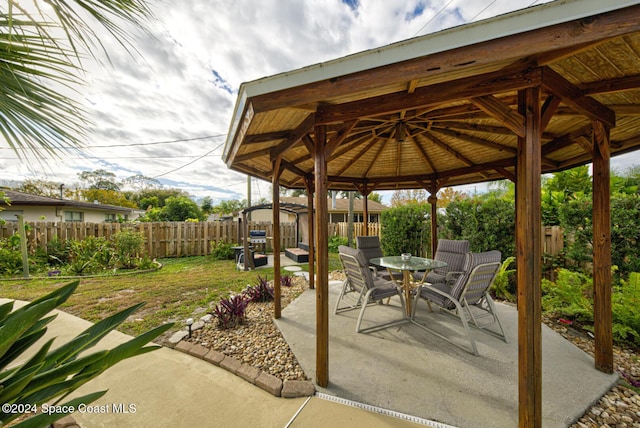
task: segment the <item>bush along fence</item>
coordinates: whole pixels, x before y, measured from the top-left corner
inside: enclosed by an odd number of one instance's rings
[[[55,241],[64,242],[68,240],[83,240],[90,236],[110,239],[120,231],[141,232],[145,238],[144,254],[151,258],[180,257],[210,255],[212,246],[220,243],[231,244],[241,244],[241,237],[238,222],[232,221],[220,222],[161,222],[115,223],[54,222],[27,222],[27,238],[29,250],[33,252],[38,248],[45,250],[50,242]],[[543,232],[545,252],[552,255],[558,254],[563,249],[563,236],[562,229],[558,227],[544,227]],[[296,223],[281,223],[281,249],[296,247],[297,227]],[[7,222],[0,225],[0,239],[10,238],[19,232],[17,222]],[[348,223],[333,223],[329,225],[329,237],[347,237]],[[271,222],[249,222],[249,230],[265,230],[267,237],[273,236],[273,228]],[[368,235],[381,235],[381,228],[379,223],[368,223]],[[364,235],[364,223],[354,223],[354,236]],[[263,250],[272,253],[272,241],[268,238]]]
[[[212,246],[220,243],[231,244],[241,244],[241,232],[237,221],[223,221],[221,222],[161,222],[115,223],[55,222],[30,222],[26,224],[28,246],[31,253],[38,249],[46,250],[48,244],[55,241],[62,242],[69,240],[83,240],[89,237],[103,237],[108,240],[121,231],[141,232],[145,238],[144,253],[151,258],[180,257],[210,255]],[[294,223],[281,223],[281,248],[297,247],[296,239],[301,235],[295,230],[298,226]],[[0,225],[0,239],[10,238],[18,233],[18,222],[7,222]],[[248,222],[249,230],[265,230],[267,237],[273,236],[273,228],[271,222]],[[347,223],[330,224],[330,235],[347,236]],[[379,224],[369,224],[369,234],[378,234],[380,229]],[[268,238],[265,246],[258,249],[272,252],[272,240]],[[363,234],[363,225],[356,223],[354,227],[356,235]]]

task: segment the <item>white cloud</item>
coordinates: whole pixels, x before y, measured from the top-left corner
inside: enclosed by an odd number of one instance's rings
[[[137,174],[159,178],[167,187],[179,187],[198,197],[211,196],[214,200],[246,198],[246,177],[227,169],[221,159],[224,137],[228,129],[238,87],[243,82],[298,68],[457,25],[529,6],[533,0],[498,0],[489,3],[465,0],[193,0],[153,2],[158,20],[150,25],[151,36],[137,34],[134,45],[139,55],[129,53],[107,36],[102,40],[109,52],[111,66],[86,63],[88,85],[82,92],[82,100],[94,124],[82,153],[64,153],[44,167],[34,162],[19,162],[9,150],[0,150],[0,179],[39,177],[71,184],[77,180],[77,172],[102,168],[113,172],[121,179]],[[270,197],[270,183],[254,180],[252,198]],[[167,142],[173,140],[191,140],[178,143],[148,144]],[[0,149],[7,147],[0,142]]]

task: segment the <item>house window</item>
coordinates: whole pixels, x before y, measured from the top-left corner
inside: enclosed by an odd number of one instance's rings
[[[112,213],[105,213],[105,222],[115,222],[117,221],[117,217],[116,214]]]
[[[83,220],[83,212],[65,211],[65,221],[68,222],[82,222]]]
[[[0,211],[0,222],[1,224],[1,220],[10,221],[18,221],[17,215],[22,215],[24,214],[22,210],[3,210],[5,211]]]

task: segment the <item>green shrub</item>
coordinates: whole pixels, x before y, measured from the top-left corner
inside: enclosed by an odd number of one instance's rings
[[[513,277],[516,271],[517,270],[508,268],[515,262],[516,258],[512,256],[506,259],[502,264],[500,269],[496,276],[491,290],[494,296],[500,299],[512,302],[516,302],[517,286]]]
[[[614,287],[612,297],[612,310],[613,332],[614,340],[621,343],[630,344],[636,347],[640,346],[640,312],[638,309],[640,306],[640,273],[633,272],[629,277],[628,281],[621,280],[620,284]]]
[[[338,236],[331,236],[330,238],[329,236],[328,247],[328,251],[331,253],[338,253],[338,247],[342,245],[346,246],[348,244],[348,240],[346,237]]]
[[[383,211],[381,215],[381,244],[384,254],[391,255],[397,255],[403,253],[409,253],[419,256],[423,256],[427,254],[427,249],[430,244],[430,223],[429,219],[430,205],[426,204],[411,203]]]
[[[139,262],[143,254],[144,250],[145,238],[143,233],[126,230],[114,234],[112,238],[115,263],[115,267],[119,268],[130,269],[135,268]]]
[[[470,241],[471,251],[478,252],[493,250],[499,250],[505,258],[515,255],[515,210],[513,202],[495,197],[489,197],[488,199],[472,198],[455,200],[447,206],[443,222],[445,231],[444,236],[453,239],[466,239]]]
[[[214,260],[229,260],[234,259],[234,252],[232,243],[228,243],[221,241],[211,241],[211,255]]]
[[[593,287],[591,278],[583,274],[570,271],[566,269],[559,269],[558,274],[557,281],[554,283],[545,279],[542,280],[542,307],[544,311],[559,317],[569,318],[584,325],[592,325],[593,321]]]
[[[22,256],[20,251],[15,250],[7,248],[0,246],[0,275],[5,276],[13,276],[17,275],[21,273],[23,268],[22,263]]]
[[[69,252],[69,262],[63,267],[66,273],[72,275],[77,275],[92,274],[109,267],[112,255],[112,251],[109,242],[103,237],[89,236],[82,240],[73,240],[67,241]]]
[[[53,266],[59,266],[64,264],[69,261],[69,248],[68,243],[62,241],[55,235],[54,238],[48,242],[46,248],[47,259],[47,263]]]

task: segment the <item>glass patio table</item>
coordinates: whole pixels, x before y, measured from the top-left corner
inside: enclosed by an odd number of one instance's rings
[[[383,257],[370,259],[369,263],[384,267],[389,271],[391,278],[395,280],[391,270],[401,271],[403,276],[402,286],[405,295],[407,315],[411,316],[411,307],[412,303],[411,296],[411,272],[418,271],[426,271],[447,266],[446,262],[436,260],[413,256],[406,258],[402,256],[387,256]]]

